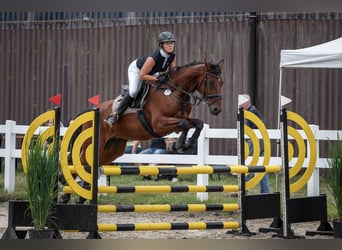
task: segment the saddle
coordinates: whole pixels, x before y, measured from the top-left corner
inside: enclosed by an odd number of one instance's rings
[[[125,111],[123,115],[130,113],[137,113],[138,115],[138,119],[141,123],[145,129],[147,131],[154,137],[160,137],[162,136],[158,134],[153,131],[153,129],[146,118],[142,110],[147,101],[147,97],[150,87],[151,86],[147,83],[143,83],[137,95],[133,100],[131,104]],[[128,94],[128,85],[126,84],[127,85],[122,85],[121,94],[113,100],[112,112],[116,112],[120,102],[125,95]]]
[[[137,112],[137,110],[139,110],[143,109],[144,105],[146,104],[147,96],[150,86],[149,84],[145,83],[143,83],[137,95],[133,100],[129,107],[129,109],[128,107],[124,113],[124,114]],[[123,84],[121,87],[121,92],[119,96],[118,96],[114,99],[112,108],[112,112],[115,112],[120,102],[125,95],[128,94],[128,84]]]

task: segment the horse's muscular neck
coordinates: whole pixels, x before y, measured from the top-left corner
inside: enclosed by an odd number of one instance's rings
[[[183,76],[180,72],[179,74],[179,78],[177,74],[174,80],[176,86],[189,93],[193,93],[197,88],[201,81],[203,81],[203,77],[201,77],[203,74],[203,65],[197,65],[197,66],[190,69],[185,68],[181,70],[188,70]]]

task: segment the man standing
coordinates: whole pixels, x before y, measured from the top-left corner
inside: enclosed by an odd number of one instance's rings
[[[255,106],[251,105],[250,96],[247,94],[243,94],[239,96],[239,107],[249,111],[253,113],[257,116],[258,116],[261,121],[263,121],[263,117],[261,113]],[[268,173],[265,173],[265,174],[261,181],[260,182],[260,193],[267,193],[271,192],[269,190]],[[247,141],[249,149],[249,156],[253,155],[253,145],[251,140],[247,138]],[[247,119],[245,122],[246,125],[252,129],[257,129],[257,126],[251,121]],[[264,147],[263,140],[259,139],[260,147],[260,156],[264,156]],[[249,176],[246,179],[247,182]]]

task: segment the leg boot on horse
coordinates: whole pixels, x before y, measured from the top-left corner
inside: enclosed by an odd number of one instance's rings
[[[105,120],[106,123],[110,126],[111,126],[118,121],[121,116],[124,112],[129,106],[132,103],[133,99],[129,94],[130,93],[126,93],[126,94],[121,101],[118,108],[116,113],[113,113],[108,116]]]

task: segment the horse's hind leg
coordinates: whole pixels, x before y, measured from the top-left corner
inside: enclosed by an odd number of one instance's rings
[[[113,161],[124,153],[126,146],[126,144],[127,140],[119,139],[110,139],[106,144],[99,154],[99,163],[100,165],[111,164],[112,162]],[[76,202],[76,204],[83,204],[86,200],[85,198],[81,197],[79,197]],[[82,181],[81,186],[86,189],[90,189],[90,184],[86,182]],[[90,172],[91,170],[89,166],[90,165],[86,165],[84,166],[87,172]]]
[[[126,147],[127,140],[121,139],[112,139],[108,141],[104,147],[103,150],[100,151],[99,157],[99,161],[100,165],[110,164],[117,158],[124,154]]]

